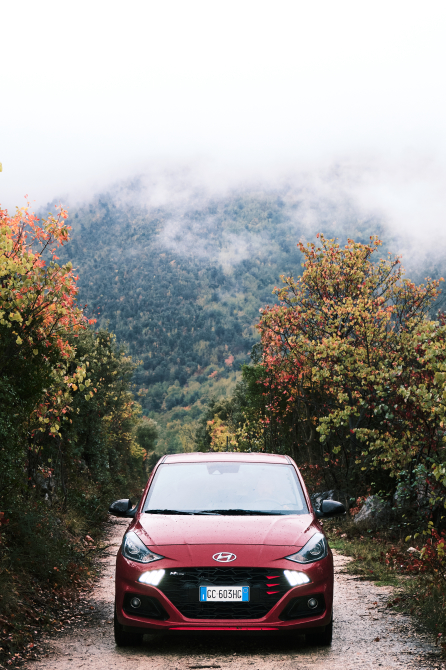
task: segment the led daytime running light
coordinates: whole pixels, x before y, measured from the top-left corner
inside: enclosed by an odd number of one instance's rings
[[[311,582],[311,580],[304,572],[289,570],[284,570],[284,575],[291,586],[303,585]]]
[[[166,570],[162,569],[152,570],[141,574],[138,580],[141,583],[150,585],[154,586],[158,586],[158,585],[164,576]]]

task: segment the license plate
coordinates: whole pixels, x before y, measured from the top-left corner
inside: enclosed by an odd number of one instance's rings
[[[200,586],[200,602],[216,602],[214,601],[227,602],[234,601],[245,602],[249,602],[249,587],[237,587],[217,586],[219,587],[211,586]]]

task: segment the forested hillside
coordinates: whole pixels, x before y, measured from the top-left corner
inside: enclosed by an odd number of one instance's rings
[[[311,239],[319,228],[342,239],[352,235],[358,241],[367,240],[370,234],[383,231],[380,222],[359,212],[348,199],[332,200],[297,189],[271,192],[237,192],[217,198],[196,196],[181,204],[155,206],[145,204],[143,186],[133,182],[97,197],[82,207],[70,208],[69,223],[73,227],[71,240],[61,251],[62,261],[70,260],[79,272],[80,304],[88,304],[87,311],[117,336],[118,342],[126,344],[132,356],[141,362],[134,377],[144,411],[161,423],[159,450],[192,448],[193,428],[210,397],[224,396],[232,391],[241,364],[247,362],[256,337],[254,326],[262,306],[275,300],[272,292],[282,273],[297,275],[301,270],[301,256],[296,245],[299,239]]]

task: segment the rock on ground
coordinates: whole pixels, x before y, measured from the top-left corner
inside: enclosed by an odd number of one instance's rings
[[[362,508],[354,518],[354,523],[365,528],[377,528],[387,524],[390,520],[392,515],[392,509],[389,503],[382,500],[377,495],[371,495],[366,500]]]

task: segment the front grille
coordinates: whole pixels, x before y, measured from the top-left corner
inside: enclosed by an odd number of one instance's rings
[[[256,619],[264,617],[290,588],[282,570],[258,568],[235,568],[206,567],[202,568],[178,568],[174,570],[167,570],[158,588],[162,591],[183,616],[194,619]],[[199,602],[199,586],[250,586],[250,602]]]

